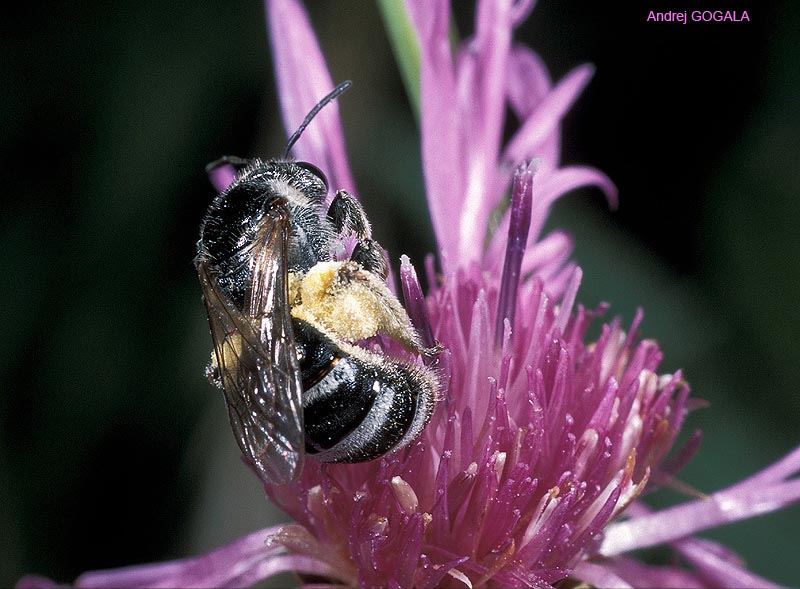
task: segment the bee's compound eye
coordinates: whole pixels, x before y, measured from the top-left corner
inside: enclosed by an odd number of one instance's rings
[[[329,188],[329,184],[327,179],[324,173],[316,166],[307,162],[299,161],[295,164],[306,170],[320,179],[323,183],[327,192]]]

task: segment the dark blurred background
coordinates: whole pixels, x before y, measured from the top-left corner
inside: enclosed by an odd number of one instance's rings
[[[4,9],[0,147],[4,185],[0,228],[0,295],[4,337],[0,341],[0,586],[34,570],[66,582],[84,570],[176,557],[211,548],[276,519],[238,457],[220,396],[203,379],[211,345],[192,261],[199,222],[213,194],[202,167],[223,153],[273,155],[285,144],[278,113],[261,4],[142,0],[115,4],[53,1]],[[647,311],[642,334],[660,340],[665,352],[664,370],[683,368],[696,393],[711,406],[692,415],[688,427],[705,429],[703,448],[681,478],[704,491],[719,489],[762,467],[800,443],[800,231],[800,108],[800,12],[791,0],[731,5],[749,11],[751,23],[646,24],[647,10],[718,8],[690,1],[682,5],[542,1],[516,37],[539,51],[557,79],[583,61],[597,64],[597,75],[564,124],[564,161],[590,164],[605,170],[620,187],[621,208],[612,214],[595,191],[570,196],[556,206],[552,224],[572,229],[585,276],[581,302],[607,301],[628,321],[639,304]],[[395,259],[405,251],[417,260],[434,248],[423,200],[416,129],[377,10],[371,2],[308,2],[335,80],[352,78],[356,87],[341,100],[351,162],[376,233]],[[796,508],[707,534],[741,551],[754,571],[785,584],[800,583],[800,562],[796,557],[800,510]],[[458,3],[458,30],[469,33],[472,3]]]

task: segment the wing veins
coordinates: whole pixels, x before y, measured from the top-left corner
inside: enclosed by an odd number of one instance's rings
[[[287,253],[290,227],[287,208],[279,203],[267,211],[260,225],[251,260],[251,284],[246,295],[245,307],[241,312],[220,290],[207,262],[200,260],[197,266],[203,290],[216,357],[232,427],[241,450],[265,482],[281,484],[296,478],[302,467],[304,444],[302,413],[302,391],[298,364],[291,326],[291,316],[287,298]]]

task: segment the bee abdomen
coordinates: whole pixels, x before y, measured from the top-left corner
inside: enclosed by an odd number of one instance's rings
[[[351,355],[339,360],[327,376],[304,394],[304,417],[308,453],[323,462],[359,462],[374,459],[396,448],[400,442],[416,435],[428,421],[430,411],[426,402],[429,385],[413,367],[390,361],[366,362]]]

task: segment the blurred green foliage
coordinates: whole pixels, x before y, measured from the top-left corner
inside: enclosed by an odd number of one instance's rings
[[[203,379],[210,346],[192,260],[199,222],[212,194],[202,167],[223,153],[272,155],[283,145],[261,4],[145,1],[120,5],[57,2],[11,8],[3,24],[2,153],[5,189],[0,223],[0,296],[5,336],[0,351],[0,530],[0,586],[34,570],[66,582],[83,570],[175,557],[208,548],[279,518],[262,498],[256,482],[239,462],[219,396]],[[627,320],[640,305],[647,311],[642,333],[663,343],[666,370],[684,368],[696,394],[712,402],[688,422],[705,430],[703,449],[682,478],[702,490],[717,489],[765,465],[800,442],[798,272],[800,89],[798,8],[788,1],[753,8],[751,25],[657,28],[642,23],[644,7],[591,7],[579,2],[542,2],[518,36],[540,52],[557,77],[586,60],[598,64],[597,78],[565,123],[564,160],[594,164],[611,174],[621,189],[621,210],[611,215],[594,193],[557,204],[552,224],[573,231],[585,277],[580,299],[590,305],[606,299]],[[417,261],[435,248],[424,202],[415,124],[376,6],[352,0],[338,3],[312,2],[310,8],[335,80],[354,79],[341,107],[358,187],[379,238],[395,259],[405,252]],[[794,555],[800,511],[795,507],[780,514],[713,532],[743,554],[756,572],[786,584],[798,584],[800,565]],[[458,5],[458,31],[469,34],[471,7]]]

